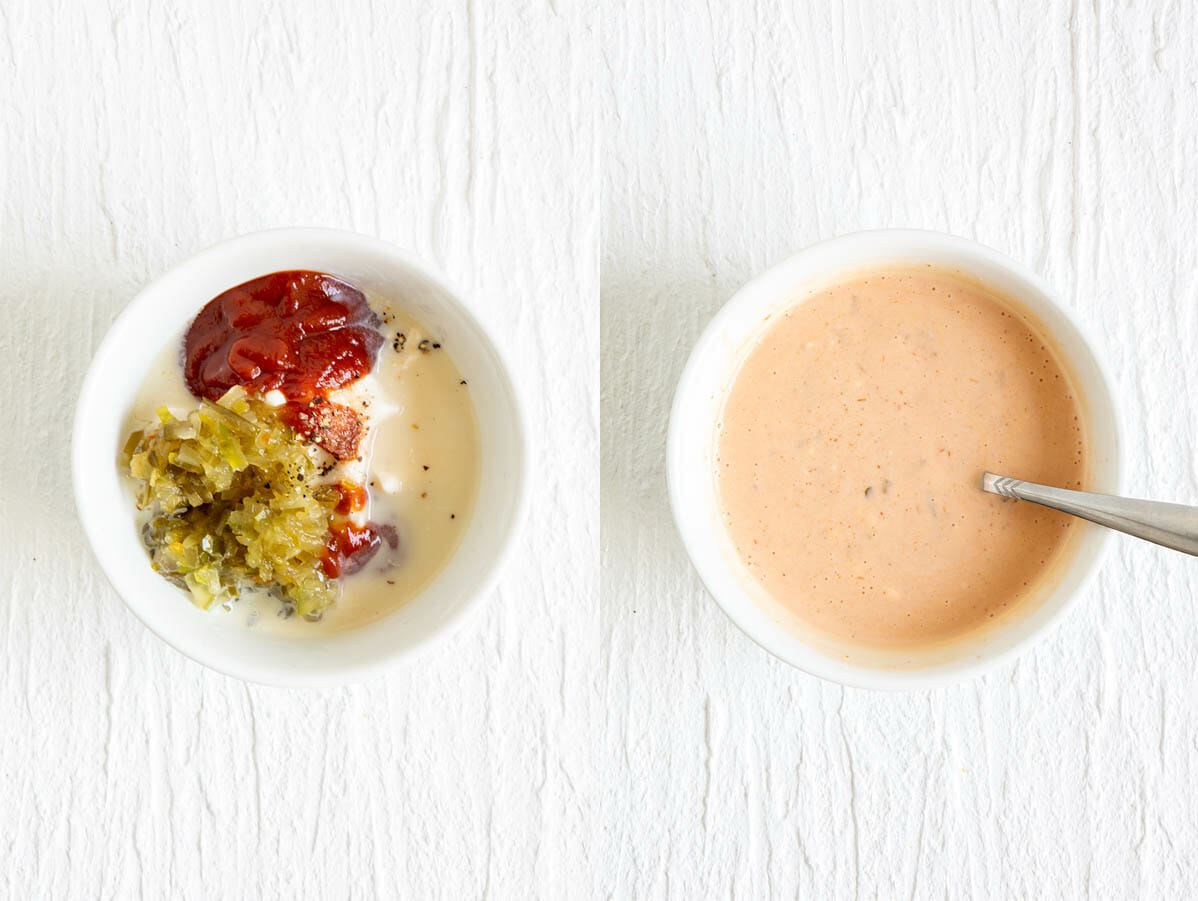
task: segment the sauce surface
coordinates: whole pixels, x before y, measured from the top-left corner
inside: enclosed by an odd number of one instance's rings
[[[1086,471],[1085,436],[1078,402],[1066,373],[1051,350],[1021,315],[993,294],[945,270],[896,268],[862,274],[808,296],[772,324],[744,360],[725,401],[716,439],[716,482],[724,526],[750,577],[807,627],[853,645],[895,649],[951,640],[993,622],[1036,593],[1075,532],[1076,521],[1061,513],[984,494],[977,486],[983,469],[1062,487],[1081,487]]]
[[[324,273],[297,270],[278,272],[242,283],[215,297],[203,307],[184,335],[184,374],[187,386],[195,396],[215,400],[237,384],[258,395],[277,389],[290,401],[305,401],[348,385],[371,371],[383,341],[378,318],[359,289]]]

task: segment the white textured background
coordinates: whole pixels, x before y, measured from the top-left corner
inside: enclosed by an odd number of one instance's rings
[[[957,688],[903,697],[842,689],[787,668],[738,632],[701,588],[669,523],[662,462],[668,405],[686,353],[713,312],[750,276],[811,242],[861,228],[904,225],[949,231],[990,244],[1037,269],[1098,327],[1124,396],[1129,489],[1143,495],[1198,504],[1198,88],[1198,25],[1191,2],[829,2],[661,3],[604,20],[600,51],[603,166],[602,337],[602,565],[599,728],[604,842],[603,893],[621,897],[1192,897],[1198,857],[1198,710],[1198,561],[1122,538],[1094,589],[1053,638],[1017,664]]]
[[[385,3],[333,2],[81,3],[5,0],[0,6],[0,725],[0,898],[562,898],[585,863],[583,795],[592,771],[587,720],[598,622],[597,151],[593,124],[594,14],[567,4],[529,2]],[[130,615],[100,576],[75,522],[67,471],[69,415],[88,360],[111,320],[140,286],[182,258],[218,240],[271,226],[344,226],[414,249],[472,292],[481,315],[510,343],[541,444],[532,515],[522,543],[487,610],[438,653],[379,682],[321,694],[254,688],[206,670],[161,644]]]

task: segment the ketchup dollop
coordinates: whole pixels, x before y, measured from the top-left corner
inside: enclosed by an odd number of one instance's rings
[[[361,526],[355,525],[348,519],[348,515],[365,509],[368,496],[365,486],[350,481],[341,481],[337,486],[340,496],[335,508],[335,517],[325,541],[325,551],[322,557],[322,567],[327,577],[334,578],[352,574],[362,568],[380,549],[385,541],[394,550],[398,545],[397,531],[390,525],[368,522]]]
[[[346,522],[331,527],[325,546],[325,552],[321,561],[325,574],[330,578],[337,578],[354,573],[363,567],[381,547],[382,537],[369,525],[358,527]]]
[[[230,388],[239,385],[258,395],[277,388],[290,401],[306,402],[356,381],[372,369],[384,339],[377,328],[380,323],[360,290],[329,275],[312,271],[292,270],[259,277],[229,289],[208,302],[193,321],[184,338],[184,377],[189,390],[198,397],[216,400]]]

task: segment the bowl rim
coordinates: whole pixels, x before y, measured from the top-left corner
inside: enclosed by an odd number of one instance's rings
[[[149,631],[182,655],[207,668],[247,682],[283,688],[332,688],[367,680],[421,656],[447,641],[490,599],[522,533],[529,514],[533,445],[523,393],[503,343],[494,340],[492,329],[476,315],[467,295],[453,281],[409,250],[379,238],[344,229],[302,226],[266,229],[223,240],[183,258],[144,284],[111,322],[90,360],[74,406],[71,436],[71,471],[74,506],[92,557],[123,604]],[[189,270],[209,267],[223,258],[281,242],[319,242],[327,246],[371,252],[391,259],[433,285],[461,317],[474,327],[495,359],[513,408],[513,441],[520,459],[510,478],[515,482],[515,504],[497,548],[483,566],[474,591],[431,632],[410,645],[373,658],[344,663],[317,672],[286,670],[248,658],[217,664],[195,646],[153,626],[140,610],[141,603],[123,593],[114,574],[115,562],[103,559],[93,538],[93,530],[102,525],[88,512],[85,500],[88,453],[81,412],[101,388],[98,379],[102,364],[115,353],[115,337],[126,323],[139,317],[150,303],[159,283]]]
[[[1097,534],[1094,559],[1054,613],[1027,634],[1003,650],[959,659],[922,669],[881,669],[832,659],[799,639],[805,653],[800,660],[792,653],[793,643],[785,644],[779,639],[784,627],[758,628],[746,622],[712,584],[707,565],[692,540],[692,529],[710,531],[710,524],[698,524],[687,515],[688,504],[678,469],[683,440],[681,420],[707,356],[718,339],[723,325],[741,314],[739,308],[778,275],[819,254],[863,244],[878,257],[885,242],[920,244],[930,250],[951,251],[1008,272],[1032,285],[1044,301],[1074,328],[1093,360],[1112,418],[1112,492],[1122,492],[1124,476],[1121,404],[1116,384],[1102,348],[1087,320],[1062,304],[1058,292],[1029,267],[986,245],[940,231],[904,228],[883,228],[851,232],[813,243],[768,267],[741,286],[712,317],[696,341],[679,378],[671,406],[666,445],[667,493],[674,523],[688,557],[707,593],[746,636],[778,659],[812,676],[850,687],[886,691],[914,691],[938,688],[976,678],[1021,656],[1046,639],[1090,589],[1109,554],[1113,537],[1107,528]],[[822,275],[835,275],[837,267],[827,266]],[[1041,604],[1045,604],[1060,589],[1054,589]],[[757,603],[745,594],[742,599],[751,605]]]

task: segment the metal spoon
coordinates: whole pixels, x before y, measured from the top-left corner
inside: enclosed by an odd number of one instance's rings
[[[1198,557],[1198,507],[1105,495],[1057,488],[1001,476],[986,472],[982,476],[981,487],[984,491],[1005,497],[1028,501],[1073,515],[1145,540]]]

